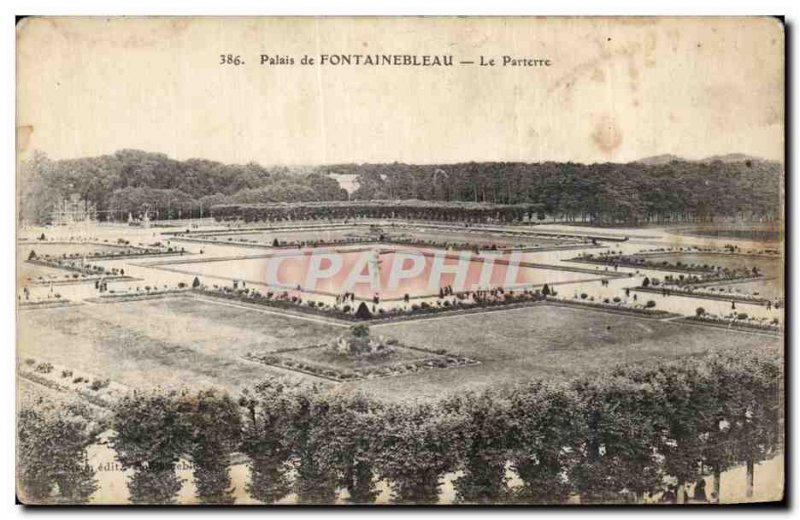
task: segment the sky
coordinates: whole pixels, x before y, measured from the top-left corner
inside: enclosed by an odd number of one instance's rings
[[[664,153],[694,159],[739,152],[782,162],[784,149],[784,45],[782,25],[770,18],[599,19],[561,18],[248,19],[244,18],[43,18],[24,20],[17,29],[17,131],[20,159],[39,149],[55,159],[101,155],[128,147],[167,154],[175,159],[202,158],[232,163],[258,162],[265,165],[381,162],[448,163],[471,161],[524,161],[623,162]],[[299,65],[304,54],[377,54],[453,55],[453,67],[392,67]],[[479,66],[480,58],[500,60],[503,56],[550,60],[550,67]],[[294,57],[295,65],[259,65],[260,54]],[[240,55],[245,65],[220,65],[220,54]]]

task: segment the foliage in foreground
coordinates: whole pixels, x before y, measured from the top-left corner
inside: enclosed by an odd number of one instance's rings
[[[94,471],[88,464],[87,448],[97,440],[99,426],[86,418],[87,411],[75,405],[56,407],[39,402],[36,406],[27,406],[18,413],[17,472],[20,499],[28,504],[57,503],[81,504],[87,502],[97,488]]]
[[[323,387],[276,380],[266,381],[243,393],[237,402],[213,391],[193,393],[135,393],[119,402],[114,413],[112,445],[121,464],[134,472],[128,484],[133,503],[175,503],[181,484],[173,466],[183,458],[192,461],[200,503],[231,503],[233,499],[229,470],[235,451],[247,455],[251,478],[245,489],[255,499],[269,504],[295,493],[300,503],[333,503],[343,488],[352,503],[372,503],[378,495],[379,481],[387,482],[395,503],[437,503],[445,474],[458,472],[454,482],[457,501],[467,503],[561,503],[577,495],[583,503],[637,501],[648,495],[744,464],[752,487],[753,464],[771,458],[782,446],[782,357],[768,352],[720,354],[646,366],[621,366],[608,373],[578,378],[566,384],[529,383],[507,389],[457,395],[432,403],[383,404],[359,394],[325,392]],[[33,409],[20,416],[20,482],[28,495],[44,502],[54,495],[67,502],[84,502],[94,490],[92,469],[85,465],[85,447],[95,439],[73,421],[45,417]],[[522,484],[509,486],[509,468]],[[713,494],[720,496],[717,477]]]

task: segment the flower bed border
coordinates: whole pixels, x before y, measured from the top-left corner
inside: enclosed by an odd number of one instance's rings
[[[268,307],[288,311],[289,314],[312,315],[350,324],[359,323],[369,325],[421,320],[434,317],[463,315],[477,313],[492,312],[544,305],[558,305],[590,308],[607,312],[657,319],[684,316],[659,309],[641,309],[597,302],[590,302],[562,299],[550,296],[542,296],[498,302],[489,302],[478,304],[439,306],[432,306],[411,311],[403,311],[392,313],[376,314],[370,319],[359,319],[352,314],[343,311],[321,310],[317,307],[310,307],[288,301],[263,298],[244,298],[239,295],[217,291],[198,289],[187,291],[174,291],[181,294],[203,296],[203,295],[260,307]]]
[[[600,302],[588,302],[584,300],[563,299],[547,297],[547,302],[553,304],[559,305],[580,307],[593,308],[607,312],[637,316],[655,319],[661,319],[673,317],[679,317],[683,315],[666,311],[659,309],[635,308],[621,305],[608,304]]]
[[[107,380],[106,384],[96,390],[80,387],[81,383],[67,384],[76,376],[81,377],[85,383],[89,383],[91,379],[98,380],[96,375],[83,372],[74,373],[71,368],[60,365],[51,366],[51,371],[47,373],[42,373],[28,367],[20,358],[17,362],[17,375],[58,392],[72,394],[102,408],[110,409],[116,399],[129,391],[130,387],[113,381]],[[70,371],[70,375],[59,379],[56,374],[66,369]],[[104,388],[106,389],[104,394],[97,393]]]
[[[715,272],[714,270],[708,269],[689,269],[676,266],[651,265],[643,264],[634,264],[630,265],[626,264],[616,264],[598,259],[594,259],[575,257],[575,258],[561,260],[563,261],[593,265],[598,265],[612,267],[617,266],[620,268],[669,272],[676,272],[692,274],[706,274]]]
[[[784,330],[779,326],[768,325],[768,328],[749,324],[740,320],[731,320],[720,318],[715,318],[711,319],[694,316],[686,316],[683,320],[679,320],[718,328],[731,329],[736,329],[754,332],[759,332],[782,337]]]
[[[742,296],[742,295],[728,297],[715,294],[711,294],[685,291],[677,289],[672,286],[666,286],[670,292],[670,296],[674,295],[679,296],[701,299],[706,299],[722,301],[735,301],[738,303],[758,305],[764,305],[770,300],[762,298]],[[664,290],[650,287],[634,287],[630,289],[636,292],[640,292],[662,294]]]
[[[173,238],[175,240],[216,245],[275,250],[297,250],[305,248],[317,248],[376,245],[412,246],[422,248],[447,250],[452,247],[454,251],[462,251],[478,249],[480,251],[494,251],[505,252],[509,251],[536,252],[545,252],[578,249],[594,249],[603,248],[603,246],[577,242],[569,244],[543,246],[525,245],[498,246],[494,248],[485,245],[466,243],[420,242],[388,238],[371,240],[367,239],[319,241],[315,242],[311,241],[300,244],[281,244],[277,246],[265,243],[240,241],[235,240],[225,241],[180,235]]]
[[[18,302],[18,310],[31,309],[29,310],[63,307],[80,305],[80,303],[74,302],[68,299],[61,298],[55,300],[23,301]]]
[[[52,241],[21,241],[25,246],[46,245],[88,245],[102,247],[125,249],[139,251],[136,253],[131,252],[118,254],[108,253],[96,255],[80,255],[68,257],[62,257],[50,255],[43,255],[52,258],[57,258],[71,260],[82,258],[89,260],[112,260],[165,255],[181,254],[181,251],[168,251],[164,248],[128,245],[95,241],[83,242],[58,240]],[[185,251],[183,254],[194,254]]]
[[[612,259],[639,257],[657,256],[667,254],[701,255],[713,254],[729,256],[745,256],[763,258],[778,259],[782,258],[781,254],[750,252],[734,252],[722,249],[693,250],[655,249],[653,250],[645,250],[638,253],[602,257],[588,256],[581,256],[570,259],[564,261],[597,265],[615,266],[633,269],[663,271],[699,275],[714,273],[718,271],[710,268],[693,268],[670,264],[670,266],[645,264],[614,264]],[[740,276],[721,280],[702,280],[695,283],[708,283],[720,281],[758,279],[764,276]]]
[[[192,289],[186,288],[184,289],[173,289],[154,291],[142,291],[134,293],[108,293],[92,298],[85,300],[94,303],[102,303],[143,300],[160,298],[188,294]]]
[[[458,311],[484,311],[488,309],[505,308],[514,305],[540,303],[546,300],[543,296],[536,297],[532,296],[524,299],[517,298],[510,300],[465,304],[452,304],[448,306],[431,306],[409,311],[387,311],[383,313],[374,313],[370,319],[359,319],[354,314],[338,309],[322,309],[285,300],[264,297],[256,298],[229,292],[197,288],[193,288],[192,292],[198,295],[202,295],[259,306],[275,308],[352,323],[374,324],[403,319],[415,319],[425,316]]]
[[[479,365],[480,361],[468,357],[449,354],[440,354],[423,348],[400,345],[398,347],[423,352],[431,355],[419,359],[378,366],[371,369],[343,369],[319,363],[306,361],[298,361],[282,355],[290,352],[315,348],[325,348],[324,344],[279,351],[268,352],[261,354],[255,354],[251,352],[242,356],[246,360],[329,380],[339,383],[404,376],[434,369],[444,369],[459,368]],[[446,366],[435,366],[430,364],[436,360],[445,360]],[[400,372],[395,370],[413,365],[413,370]],[[296,362],[302,366],[290,366],[286,362]]]

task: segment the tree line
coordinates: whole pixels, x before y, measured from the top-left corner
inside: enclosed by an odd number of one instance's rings
[[[529,204],[502,205],[485,203],[406,200],[372,200],[364,201],[301,202],[291,203],[255,204],[221,204],[213,207],[213,217],[219,221],[269,222],[273,221],[372,218],[382,219],[395,218],[432,221],[467,222],[520,222],[526,219],[545,218],[540,206]]]
[[[355,175],[358,187],[351,198],[359,201],[390,200],[394,201],[413,200],[537,206],[539,213],[563,221],[627,224],[710,221],[721,218],[751,220],[778,219],[782,213],[781,191],[784,171],[780,163],[747,158],[733,161],[716,160],[703,162],[675,160],[661,164],[639,163],[523,163],[491,162],[432,165],[392,164],[346,164],[297,167],[225,164],[201,159],[175,160],[165,155],[135,150],[121,150],[113,154],[79,159],[51,160],[39,152],[21,164],[20,187],[20,218],[35,222],[46,222],[55,204],[74,193],[96,205],[101,219],[122,219],[148,211],[152,219],[211,216],[215,205],[348,200],[348,194],[330,174]]]
[[[130,214],[136,218],[147,211],[150,218],[165,219],[210,216],[210,207],[222,203],[260,203],[286,201],[345,200],[348,196],[335,179],[315,167],[264,167],[253,162],[243,165],[196,159],[178,161],[163,154],[124,149],[109,155],[75,159],[51,160],[45,154],[37,152],[21,164],[20,185],[20,219],[44,224],[49,218],[53,207],[66,197],[76,194],[81,198],[95,204],[101,220],[124,220]]]
[[[778,354],[722,353],[646,366],[620,366],[607,373],[580,377],[564,384],[535,383],[450,396],[436,402],[383,403],[360,394],[328,393],[320,386],[275,379],[259,384],[235,398],[215,391],[156,393],[135,392],[117,402],[108,425],[114,432],[109,441],[121,466],[134,472],[128,482],[131,502],[143,504],[175,503],[181,484],[174,465],[184,457],[192,462],[198,501],[222,505],[235,500],[229,470],[236,453],[246,455],[251,475],[244,491],[259,501],[270,504],[296,492],[300,504],[331,504],[343,488],[352,503],[372,503],[379,494],[379,481],[388,483],[394,503],[436,503],[445,473],[459,472],[454,484],[458,503],[558,504],[578,495],[582,503],[637,502],[649,495],[714,474],[714,495],[719,498],[719,474],[736,465],[747,465],[748,490],[752,491],[754,464],[770,458],[783,448],[782,361]],[[24,409],[19,418],[19,483],[27,500],[85,502],[96,487],[94,472],[86,463],[86,450],[98,433],[64,412],[52,415]],[[509,486],[508,468],[518,475],[521,485]]]
[[[529,203],[542,205],[545,213],[559,220],[601,223],[623,223],[630,224],[697,221],[711,221],[716,218],[777,219],[781,213],[782,166],[778,162],[745,159],[738,161],[717,160],[704,162],[676,160],[661,164],[632,163],[600,163],[590,164],[549,162],[535,163],[468,163],[433,165],[385,164],[338,165],[329,167],[340,174],[356,174],[359,186],[352,198],[363,200],[386,199],[409,199],[486,202],[501,204]]]

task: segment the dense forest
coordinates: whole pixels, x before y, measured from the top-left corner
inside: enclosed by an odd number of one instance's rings
[[[356,164],[298,167],[225,164],[201,159],[175,160],[165,155],[134,150],[122,150],[107,156],[52,161],[39,152],[22,164],[20,219],[44,223],[59,200],[74,193],[96,205],[100,219],[126,219],[129,213],[138,216],[147,210],[156,219],[211,216],[213,206],[347,200],[349,196],[329,174],[355,175],[358,187],[350,198],[354,200],[416,200],[535,206],[551,218],[564,221],[631,224],[700,221],[727,218],[750,220],[777,220],[782,213],[781,196],[783,167],[778,163],[748,158],[732,161],[716,160],[703,162],[676,160],[655,164],[645,162],[584,164],[572,163],[464,163],[444,165]]]
[[[65,197],[76,194],[96,205],[101,220],[126,219],[129,213],[137,217],[147,210],[152,218],[164,219],[186,217],[208,216],[211,206],[223,203],[260,203],[293,201],[346,200],[347,194],[332,177],[315,168],[264,167],[257,164],[233,165],[200,159],[174,160],[165,155],[135,150],[121,150],[111,155],[54,161],[39,152],[23,163],[20,178],[20,219],[41,223],[47,221],[54,206]]]
[[[545,162],[541,163],[471,163],[420,166],[401,164],[351,165],[331,166],[332,171],[357,174],[359,186],[352,198],[364,200],[385,199],[409,199],[484,202],[503,204],[517,204],[526,203],[542,205],[546,214],[564,221],[639,223],[645,222],[704,221],[719,217],[735,217],[749,220],[776,219],[781,213],[780,195],[783,169],[779,163],[753,160],[704,162],[673,161],[666,164],[618,163],[589,164]]]

